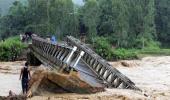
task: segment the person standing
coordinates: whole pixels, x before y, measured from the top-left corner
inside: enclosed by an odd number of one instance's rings
[[[26,61],[25,65],[21,70],[20,74],[20,78],[19,78],[21,81],[22,86],[22,90],[23,94],[27,94],[28,90],[28,84],[29,80],[31,77],[30,72],[28,68],[28,64]]]
[[[51,43],[55,45],[57,42],[56,37],[53,35],[50,40],[51,40]]]

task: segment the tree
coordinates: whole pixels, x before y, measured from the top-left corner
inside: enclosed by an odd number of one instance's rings
[[[32,31],[36,33],[37,34],[43,35],[47,35],[48,30],[47,13],[47,0],[28,0],[27,15],[27,26],[25,27],[25,31]]]
[[[106,0],[108,1],[104,0],[99,0],[99,4],[101,11],[100,20],[98,28],[99,35],[111,35],[109,34],[113,33],[114,29],[115,18],[116,14],[115,16],[115,11],[113,10],[115,10],[112,5],[112,0]]]
[[[123,0],[116,0],[113,2],[113,6],[115,6],[115,9],[117,10],[115,10],[117,14],[116,19],[115,17],[114,33],[112,35],[114,39],[115,37],[116,42],[115,40],[117,46],[120,47],[127,47],[129,42],[128,41],[129,25],[128,20],[129,22],[129,13],[127,9],[128,9],[126,2]]]
[[[100,11],[98,2],[95,0],[87,0],[84,5],[81,9],[80,12],[82,16],[82,20],[85,26],[86,28],[87,26],[87,34],[90,40],[94,41],[94,39],[93,39],[97,34],[97,27],[99,23],[99,21]]]
[[[104,0],[100,0],[100,6],[102,14],[101,13],[100,19],[99,30],[99,34],[104,35],[106,35],[110,37],[110,41],[115,44],[119,47],[127,47],[128,43],[128,38],[129,22],[128,24],[129,17],[129,13],[127,9],[128,9],[126,2],[127,1],[121,0],[110,0],[106,1]]]
[[[169,8],[170,1],[166,0],[160,1],[162,0],[84,0],[84,5],[78,7],[73,4],[72,0],[28,0],[28,4],[25,6],[18,1],[14,2],[7,15],[3,16],[0,21],[0,26],[1,32],[3,37],[11,36],[22,32],[31,31],[35,33],[39,34],[43,36],[50,35],[57,35],[58,38],[61,39],[65,36],[68,35],[78,36],[79,32],[84,33],[88,36],[88,40],[94,44],[94,37],[98,36],[102,36],[109,40],[108,42],[113,45],[117,47],[126,48],[142,48],[146,47],[150,43],[157,40],[156,35],[159,40],[165,42],[170,41],[169,36],[170,30],[169,28],[170,24],[169,20],[170,16],[170,6]]]
[[[163,42],[162,43],[167,45],[170,46],[169,41],[170,43],[170,8],[169,4],[170,6],[170,1],[168,0],[155,0],[156,12],[156,19],[155,21],[156,25],[156,29],[159,41]]]
[[[77,31],[78,27],[77,24],[78,26],[78,21],[75,14],[74,9],[73,3],[72,0],[51,0],[50,3],[51,5],[49,9],[50,9],[50,17],[51,31],[52,33],[56,33],[57,34],[59,38],[61,38],[66,35],[75,35]]]
[[[143,14],[141,21],[142,19],[141,27],[142,25],[141,29],[143,30],[141,30],[139,35],[138,36],[139,42],[141,42],[140,45],[141,43],[141,48],[145,48],[143,47],[147,46],[147,44],[155,40],[156,36],[155,23],[155,7],[154,3],[155,4],[154,0],[147,0],[143,2],[142,3]]]
[[[15,1],[12,6],[11,6],[8,14],[4,16],[2,16],[0,26],[1,34],[0,32],[1,36],[1,37],[5,38],[11,36],[21,33],[24,29],[25,23],[26,25],[25,20],[25,15],[24,17],[25,12],[25,8],[19,1]]]

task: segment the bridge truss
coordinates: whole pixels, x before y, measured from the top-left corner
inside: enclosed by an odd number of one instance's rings
[[[75,70],[81,73],[82,79],[93,86],[102,86],[112,88],[132,89],[142,91],[137,87],[136,87],[134,83],[127,77],[120,72],[115,68],[112,66],[105,60],[97,54],[84,43],[83,43],[79,40],[71,36],[67,36],[67,41],[61,44],[62,43],[53,44],[49,41],[46,40],[39,37],[33,37],[31,46],[30,47],[30,52],[41,62],[50,68],[50,69],[55,70],[62,73],[64,70],[71,72]]]

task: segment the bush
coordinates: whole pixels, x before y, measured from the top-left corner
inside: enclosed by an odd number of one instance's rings
[[[114,58],[114,59],[118,60],[121,59],[125,60],[126,59],[137,59],[138,57],[138,53],[136,49],[129,49],[129,50],[122,48],[118,48],[120,49],[115,49],[113,54]]]
[[[97,37],[93,40],[95,40],[94,43],[95,41],[94,45],[95,43],[94,47],[96,52],[101,56],[107,59],[107,60],[111,60],[116,59],[114,60],[127,59],[134,59],[138,58],[138,53],[137,51],[139,50],[134,49],[130,49],[128,50],[123,48],[113,49],[107,38],[103,37]]]
[[[107,59],[107,60],[111,60],[113,57],[113,50],[110,44],[107,39],[108,38],[102,37],[96,37],[94,40],[94,45],[95,43],[94,47],[96,52],[101,56]]]
[[[95,45],[94,46],[96,52],[101,56],[108,60],[122,60],[139,59],[141,57],[148,55],[170,55],[170,49],[161,49],[160,47],[160,43],[155,41],[150,41],[147,43],[145,48],[131,49],[119,48],[113,49],[110,42],[109,42],[108,38],[102,37],[95,37],[94,42]]]
[[[4,41],[0,42],[0,60],[3,61],[12,61],[16,60],[16,59],[20,54],[25,47],[26,49],[26,45],[25,45],[22,43],[21,42],[19,39],[19,37],[12,37],[7,39],[3,42]]]
[[[144,54],[148,55],[146,54],[153,55],[166,55],[167,56],[168,55],[169,57],[170,53],[170,49],[152,49],[148,48],[150,49],[146,48],[144,50],[143,48],[140,52],[140,54]]]
[[[159,42],[151,41],[148,43],[147,42],[147,46],[145,48],[141,49],[140,53],[143,54],[159,54],[161,51],[160,47],[160,43]]]

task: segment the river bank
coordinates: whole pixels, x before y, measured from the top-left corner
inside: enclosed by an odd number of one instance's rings
[[[164,56],[160,57],[144,57],[143,59],[139,60],[126,60],[114,62],[109,62],[121,72],[128,77],[140,88],[147,94],[148,94],[148,97],[145,97],[142,93],[135,91],[130,90],[112,89],[108,89],[104,92],[97,93],[93,94],[76,94],[72,93],[54,94],[48,94],[48,93],[42,96],[35,96],[31,98],[28,99],[31,100],[35,100],[39,99],[46,100],[105,100],[103,99],[110,100],[160,100],[169,100],[170,96],[170,56]],[[19,77],[20,68],[24,65],[24,61],[20,61],[18,62],[0,62],[0,81],[1,79],[0,86],[0,95],[3,96],[7,96],[9,91],[10,90],[11,90],[17,94],[21,94],[21,86],[20,82]]]

